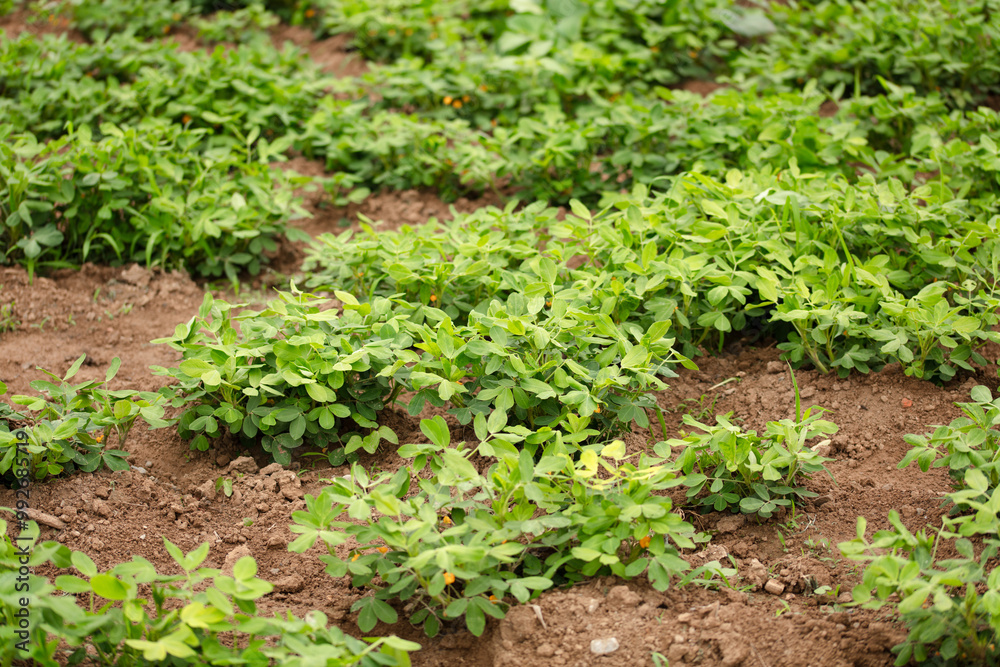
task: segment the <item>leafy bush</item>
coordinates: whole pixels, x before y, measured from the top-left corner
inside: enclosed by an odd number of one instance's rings
[[[304,238],[304,233],[285,227],[286,220],[306,213],[293,199],[292,188],[300,182],[253,160],[245,145],[220,145],[205,155],[195,149],[207,133],[153,121],[133,127],[100,126],[105,137],[95,140],[87,125],[53,142],[39,143],[31,133],[13,134],[8,125],[0,134],[0,214],[4,220],[0,241],[9,248],[4,259],[25,263],[31,276],[36,266],[74,266],[86,261],[122,263],[132,261],[165,268],[185,267],[196,275],[235,279],[239,272],[259,273],[263,252],[276,250],[276,237]]]
[[[948,426],[938,425],[934,431],[925,435],[909,434],[903,437],[912,447],[897,467],[902,470],[915,461],[924,473],[931,467],[947,467],[950,477],[961,486],[969,470],[975,470],[988,481],[988,490],[1000,486],[1000,432],[996,427],[1000,422],[1000,398],[994,399],[989,388],[981,384],[972,389],[970,402],[957,404],[965,415],[952,421]]]
[[[177,326],[174,336],[153,341],[168,345],[184,354],[178,369],[153,368],[154,373],[178,379],[180,383],[168,391],[175,406],[188,406],[178,423],[182,438],[194,437],[192,448],[207,450],[209,438],[219,438],[225,430],[247,442],[259,441],[275,460],[287,465],[291,459],[291,451],[305,444],[318,449],[329,450],[331,463],[338,464],[360,447],[373,453],[383,438],[396,443],[396,434],[376,422],[378,412],[393,402],[406,385],[407,365],[418,359],[409,349],[414,342],[404,329],[406,309],[394,310],[392,302],[380,298],[362,305],[345,293],[337,293],[343,304],[343,312],[322,307],[330,301],[297,291],[283,292],[262,311],[236,311],[246,304],[230,304],[207,294],[196,318]]]
[[[540,282],[534,283],[527,294],[512,293],[504,304],[494,299],[482,312],[470,312],[468,326],[456,327],[433,311],[428,311],[428,321],[418,326],[404,324],[424,353],[408,378],[416,393],[407,407],[412,415],[419,414],[426,402],[441,408],[449,401],[460,423],[467,424],[478,414],[489,415],[489,427],[496,429],[509,423],[523,425],[532,430],[545,426],[570,430],[574,441],[592,436],[605,439],[630,428],[633,421],[644,427],[650,425],[646,410],[658,408],[651,390],[667,388],[658,377],[674,377],[669,365],[676,361],[694,367],[690,361],[671,351],[673,339],[665,338],[670,322],[654,323],[647,332],[635,327],[620,329],[607,313],[572,307],[572,297],[553,292],[555,264],[545,258],[538,263]],[[574,417],[596,421],[597,429],[581,430]]]
[[[862,581],[853,591],[854,602],[868,608],[880,608],[892,597],[898,598],[897,610],[909,629],[907,640],[892,650],[898,654],[896,666],[933,659],[940,665],[992,664],[1000,658],[1000,570],[994,566],[1000,544],[997,512],[1000,507],[1000,491],[989,487],[985,476],[973,467],[965,472],[965,489],[947,496],[954,504],[970,509],[975,513],[952,518],[943,517],[940,529],[912,533],[903,524],[895,509],[888,514],[892,529],[877,531],[870,542],[865,538],[866,524],[864,517],[859,517],[856,539],[838,545],[846,558],[866,563]],[[938,550],[945,540],[953,540],[956,558],[938,559]],[[983,546],[979,550],[969,538],[974,538]]]
[[[29,546],[21,543],[16,548],[7,534],[7,523],[0,519],[0,616],[5,621],[0,628],[0,660],[6,664],[26,658],[46,667],[79,662],[91,654],[106,664],[137,665],[162,662],[200,665],[265,664],[270,661],[299,666],[334,660],[343,665],[409,665],[408,653],[420,645],[393,637],[377,639],[368,644],[327,625],[326,615],[313,611],[301,620],[290,614],[270,618],[258,614],[255,601],[272,590],[271,584],[256,577],[257,564],[247,555],[235,564],[232,576],[222,575],[219,570],[199,567],[209,552],[208,542],[186,555],[164,537],[164,546],[183,575],[161,575],[148,560],[137,556],[102,573],[87,555],[52,541],[37,545],[37,526],[32,523],[34,535]],[[58,568],[73,568],[81,575],[59,574],[54,583],[32,574],[26,578],[31,593],[26,637],[16,635],[23,594],[17,592],[20,547],[30,549],[29,567],[51,564]],[[139,585],[150,587],[152,604],[139,596]],[[17,647],[25,640],[26,653]]]
[[[137,419],[141,417],[152,429],[170,425],[163,417],[166,400],[159,393],[128,390],[106,390],[101,387],[113,379],[120,366],[120,358],[114,357],[103,381],[93,380],[74,385],[67,383],[78,372],[87,355],[81,355],[62,378],[43,370],[59,384],[43,380],[32,381],[31,386],[40,396],[14,395],[11,400],[16,404],[25,406],[25,411],[39,413],[29,420],[34,423],[25,429],[28,439],[25,448],[30,457],[17,463],[17,467],[29,466],[36,478],[40,479],[79,469],[90,473],[103,465],[112,470],[127,470],[129,466],[125,459],[129,455],[122,448]],[[0,417],[3,424],[0,433],[0,475],[9,478],[18,453],[16,439],[6,422],[10,420],[29,421],[28,416],[12,411]],[[107,450],[108,437],[113,431],[117,436],[117,448]],[[6,386],[0,384],[0,395],[6,392]]]
[[[732,61],[738,80],[755,77],[764,81],[768,87],[793,87],[806,79],[817,78],[823,87],[852,86],[856,95],[872,93],[879,76],[901,85],[912,85],[925,94],[943,88],[959,106],[969,105],[996,91],[1000,81],[1000,72],[989,60],[990,45],[1000,40],[1000,29],[993,18],[1000,7],[996,0],[971,3],[942,0],[915,2],[911,0],[881,0],[859,3],[848,0],[826,0],[816,3],[792,2],[772,5],[769,15],[777,24],[778,30],[765,42],[745,51]]]
[[[812,475],[826,470],[824,462],[829,461],[805,443],[815,437],[837,433],[838,427],[833,423],[819,418],[825,410],[812,407],[800,413],[797,395],[797,418],[768,422],[764,436],[760,436],[754,431],[746,432],[729,421],[729,415],[718,416],[716,426],[709,426],[698,422],[687,413],[683,418],[684,424],[698,428],[702,433],[690,435],[681,440],[673,439],[655,445],[657,455],[670,456],[672,447],[684,448],[674,462],[678,471],[683,473],[683,484],[688,487],[686,494],[689,504],[704,511],[723,511],[729,509],[768,518],[775,512],[787,509],[794,510],[798,501],[818,495],[802,486]]]
[[[580,450],[555,436],[537,463],[530,452],[513,449],[530,431],[510,427],[490,438],[484,433],[477,451],[498,453],[497,461],[482,475],[468,459],[476,451],[450,446],[450,434],[441,416],[420,423],[431,444],[402,446],[400,456],[416,458],[411,467],[372,479],[356,464],[350,478],[336,479],[317,496],[306,496],[307,510],[294,513],[292,530],[300,535],[288,548],[301,553],[321,540],[328,552],[320,557],[332,577],[352,575],[352,585],[370,588],[374,594],[355,603],[361,629],[368,632],[378,620],[394,623],[399,616],[389,601],[404,601],[412,623],[422,623],[429,637],[437,633],[443,621],[464,617],[466,627],[475,635],[483,633],[486,615],[502,619],[511,600],[523,603],[554,584],[609,572],[627,579],[647,574],[653,586],[662,591],[689,566],[678,556],[678,548],[693,548],[696,536],[691,526],[671,511],[671,499],[656,492],[677,485],[671,469],[642,460],[636,465],[620,462],[626,458],[622,441]],[[361,545],[347,558],[337,557],[336,548],[351,536]],[[708,570],[724,575],[722,567],[714,562]],[[418,474],[429,463],[431,476]],[[419,488],[410,496],[413,481]]]

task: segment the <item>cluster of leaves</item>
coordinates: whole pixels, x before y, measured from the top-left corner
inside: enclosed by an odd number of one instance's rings
[[[227,50],[221,47],[210,52],[191,53],[178,50],[176,44],[141,41],[127,34],[118,34],[93,44],[78,44],[59,37],[23,35],[0,43],[0,77],[3,93],[0,109],[13,126],[47,138],[62,135],[68,122],[96,130],[101,123],[134,124],[148,117],[226,135],[243,142],[255,126],[268,142],[282,138],[312,115],[324,91],[333,82],[295,49],[276,50],[270,42],[255,42]],[[280,155],[288,145],[272,152]]]
[[[382,440],[397,443],[393,430],[377,424],[377,412],[394,403],[403,390],[415,392],[407,407],[417,415],[427,402],[439,407],[449,405],[462,424],[487,415],[491,429],[513,424],[534,428],[560,429],[572,442],[611,436],[636,424],[649,426],[648,410],[659,410],[650,391],[666,387],[658,377],[671,376],[668,364],[677,361],[694,366],[671,350],[672,340],[664,337],[670,324],[658,322],[647,331],[618,329],[607,315],[571,308],[570,299],[541,292],[528,299],[515,292],[503,303],[495,299],[481,312],[473,312],[467,325],[456,325],[439,309],[378,297],[361,304],[349,293],[336,291],[343,311],[322,307],[329,301],[294,290],[282,293],[263,311],[237,312],[244,304],[230,304],[206,295],[198,316],[176,328],[174,336],[156,340],[183,353],[179,368],[153,367],[154,372],[180,380],[167,391],[175,407],[189,406],[178,422],[182,437],[194,437],[191,447],[203,450],[226,430],[248,442],[260,441],[277,462],[290,463],[292,451],[305,443],[324,452],[335,466],[361,448],[373,454]]]
[[[668,457],[672,447],[682,447],[675,463],[683,474],[689,502],[704,512],[739,508],[740,512],[768,518],[776,512],[784,510],[793,511],[798,501],[818,495],[801,485],[813,474],[825,470],[824,462],[828,461],[814,450],[821,445],[807,446],[806,441],[817,436],[835,433],[838,427],[831,422],[819,419],[823,411],[809,408],[794,421],[787,419],[769,422],[763,438],[753,431],[746,432],[730,422],[728,416],[718,416],[716,426],[701,424],[685,413],[684,423],[703,431],[680,440],[669,440],[657,445],[656,453]]]
[[[909,0],[877,0],[865,2],[846,0],[825,0],[816,3],[795,1],[773,5],[768,16],[777,23],[777,30],[766,42],[746,50],[732,61],[735,80],[758,79],[771,89],[792,88],[814,77],[828,90],[840,85],[851,86],[856,95],[877,92],[877,76],[898,84],[914,86],[924,93],[941,90],[958,106],[971,105],[1000,90],[1000,71],[988,55],[1000,38],[1000,28],[996,20],[1000,5],[996,0],[984,0],[971,3],[953,0],[932,0],[924,2]]]
[[[983,221],[978,210],[947,187],[929,183],[908,190],[898,178],[866,175],[854,180],[804,170],[792,156],[786,169],[729,170],[721,179],[698,173],[681,174],[660,194],[637,185],[630,194],[605,195],[603,209],[594,213],[574,200],[571,215],[556,223],[553,212],[539,203],[516,213],[491,209],[459,217],[449,225],[386,234],[367,229],[360,243],[346,243],[351,236],[325,237],[313,246],[305,267],[315,273],[310,284],[321,289],[343,288],[368,297],[402,295],[425,304],[437,298],[461,321],[486,310],[491,299],[521,294],[528,303],[541,297],[552,306],[565,299],[573,309],[608,316],[615,327],[637,327],[640,336],[658,322],[670,322],[681,354],[691,358],[706,347],[721,349],[728,335],[774,335],[793,364],[810,363],[822,372],[876,369],[897,360],[911,376],[945,380],[984,361],[976,349],[1000,337],[992,328],[998,322],[995,278],[1000,260],[995,220]],[[576,255],[586,258],[583,267],[570,268]]]
[[[1000,570],[994,566],[1000,549],[1000,489],[977,467],[965,469],[958,491],[946,495],[946,499],[964,512],[957,516],[944,516],[938,529],[912,531],[906,528],[895,509],[889,513],[890,529],[876,532],[870,543],[865,537],[867,522],[859,516],[856,539],[838,545],[846,557],[866,564],[862,581],[853,591],[854,602],[868,608],[879,608],[892,600],[910,631],[906,641],[895,647],[897,666],[934,659],[937,664],[948,665],[993,664],[1000,658]],[[958,554],[952,558],[938,558],[938,551],[947,540]]]
[[[414,343],[401,323],[404,318],[386,298],[359,305],[349,294],[337,293],[344,302],[343,312],[323,307],[330,301],[295,292],[280,292],[264,311],[237,311],[246,304],[230,304],[206,294],[198,315],[186,324],[178,324],[173,337],[154,340],[184,353],[179,368],[151,367],[155,373],[176,378],[180,383],[165,389],[175,407],[188,406],[178,422],[182,437],[194,437],[192,448],[207,450],[210,441],[227,431],[247,442],[260,442],[277,462],[289,464],[292,451],[305,442],[330,454],[331,463],[343,463],[344,457],[362,447],[373,453],[383,438],[396,443],[394,431],[376,424],[377,413],[392,402],[406,386],[407,364],[417,361],[417,355],[409,349]]]
[[[904,439],[912,446],[898,466],[901,470],[916,461],[921,470],[925,472],[931,467],[947,467],[950,476],[958,486],[964,485],[968,471],[975,470],[988,481],[987,488],[991,490],[1000,485],[1000,431],[997,427],[1000,422],[1000,398],[994,399],[989,387],[978,385],[971,390],[971,402],[957,403],[965,416],[955,419],[948,425],[937,425],[933,432],[922,435],[908,434]]]
[[[476,636],[483,632],[486,616],[502,618],[512,602],[524,603],[551,586],[609,572],[626,579],[646,574],[655,589],[664,590],[690,567],[678,553],[705,539],[672,510],[670,498],[659,492],[679,484],[672,467],[642,454],[637,464],[627,463],[623,442],[581,447],[565,441],[557,432],[543,447],[534,433],[525,429],[487,427],[485,419],[477,420],[477,435],[482,442],[474,449],[451,445],[447,423],[439,416],[420,424],[431,443],[401,447],[400,456],[414,459],[412,466],[371,479],[360,466],[354,466],[350,478],[336,479],[317,496],[306,496],[307,510],[294,513],[292,531],[300,535],[288,548],[301,553],[320,540],[328,551],[320,557],[332,577],[351,575],[354,586],[363,586],[374,592],[355,603],[361,629],[368,632],[378,620],[395,623],[399,614],[388,602],[403,601],[411,622],[422,623],[427,634],[433,637],[444,623],[463,617],[465,626]],[[705,579],[730,576],[735,572],[714,561],[686,575],[681,584],[709,572]],[[497,459],[482,475],[469,458],[477,453]],[[351,536],[361,545],[349,552],[339,548]],[[431,477],[418,473],[429,466]]]
[[[246,143],[213,140],[211,149],[201,153],[197,146],[206,139],[207,130],[186,129],[178,125],[149,120],[134,126],[101,125],[102,136],[96,139],[86,124],[58,139],[42,143],[32,133],[12,133],[9,125],[0,131],[0,214],[0,243],[7,247],[4,260],[24,262],[31,276],[37,266],[58,267],[78,265],[85,261],[125,263],[132,261],[165,268],[184,267],[196,275],[235,278],[241,272],[259,273],[264,251],[274,251],[279,234],[301,239],[284,224],[288,219],[306,214],[293,198],[293,188],[302,181],[267,165],[267,155],[250,149],[257,133],[252,131]]]
[[[256,577],[258,565],[249,555],[234,564],[232,575],[224,575],[217,569],[200,567],[209,553],[208,542],[186,554],[164,537],[164,547],[183,574],[160,575],[150,561],[138,556],[101,573],[89,556],[54,542],[37,543],[38,525],[30,521],[16,548],[7,533],[7,522],[0,519],[0,619],[0,662],[6,664],[27,659],[44,667],[78,663],[90,656],[104,664],[258,665],[273,662],[301,667],[313,664],[409,666],[409,652],[420,649],[418,644],[391,637],[362,642],[329,625],[323,612],[311,612],[300,620],[290,613],[268,617],[258,613],[256,601],[274,589],[270,583]],[[28,567],[50,565],[63,570],[73,568],[78,574],[58,574],[53,583],[41,576],[18,574],[24,564],[21,548],[29,550]],[[16,633],[24,627],[30,635],[26,641]],[[148,591],[149,599],[140,595],[140,587]],[[21,602],[30,596],[30,606]]]
[[[0,409],[0,475],[7,479],[13,478],[13,468],[30,467],[37,479],[80,470],[90,473],[103,465],[112,470],[128,470],[127,452],[122,449],[132,428],[140,417],[151,428],[163,428],[172,422],[163,419],[166,398],[159,393],[128,390],[109,390],[102,387],[116,376],[121,362],[117,356],[113,359],[103,381],[91,380],[76,384],[69,383],[79,370],[87,355],[82,354],[61,378],[43,369],[39,369],[56,381],[36,380],[31,382],[32,389],[39,392],[39,396],[13,395],[11,401],[33,415],[13,411],[4,403]],[[31,422],[24,429],[28,437],[24,448],[29,458],[20,458],[17,440],[10,427],[11,420],[21,424]],[[111,433],[116,435],[116,448],[108,448]],[[6,393],[6,386],[0,382],[0,395]]]

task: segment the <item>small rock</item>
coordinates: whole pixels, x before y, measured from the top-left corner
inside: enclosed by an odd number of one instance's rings
[[[55,516],[28,507],[27,509],[23,510],[29,519],[36,522],[53,528],[60,531],[66,529],[65,523]]]
[[[253,458],[246,456],[244,457],[240,457],[230,463],[229,464],[226,471],[227,473],[240,472],[247,474],[253,474],[258,472],[259,468]]]
[[[586,602],[586,609],[587,613],[594,613],[601,604],[601,600],[597,599],[591,599]]]
[[[642,600],[641,596],[631,590],[625,585],[620,585],[611,588],[608,594],[607,599],[609,606],[620,608],[633,608],[639,605]]]
[[[800,398],[805,399],[810,398],[815,395],[816,391],[815,387],[810,386],[803,388],[800,392]]]
[[[765,584],[764,589],[767,592],[773,595],[780,595],[784,592],[785,586],[780,582],[776,580],[772,579]]]
[[[275,462],[266,466],[259,471],[259,474],[265,476],[273,474],[284,470],[283,466],[279,463]]]
[[[280,592],[295,593],[300,592],[304,587],[304,580],[302,576],[298,574],[292,574],[274,582],[275,590]]]
[[[230,457],[224,454],[220,454],[216,459],[217,466],[223,467],[230,463],[231,460]]]
[[[765,369],[768,374],[775,374],[784,372],[786,368],[785,364],[779,361],[772,361],[767,363]]]
[[[132,470],[137,473],[143,475],[147,474],[147,470],[145,468],[137,466],[132,466],[131,469]]]
[[[110,494],[110,490],[105,487],[99,487],[94,491],[94,495],[98,498],[104,499],[108,499]]]
[[[515,644],[523,641],[529,637],[537,630],[538,618],[530,608],[523,606],[516,606],[509,611],[505,618],[501,621],[500,630],[502,639],[510,641]]]
[[[614,636],[609,638],[597,639],[591,641],[590,648],[592,654],[597,655],[602,655],[609,654],[619,649],[619,642]]]

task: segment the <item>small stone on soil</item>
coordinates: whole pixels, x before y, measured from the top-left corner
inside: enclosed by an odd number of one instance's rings
[[[771,579],[765,584],[764,589],[767,592],[773,595],[781,595],[784,591],[785,588],[783,584],[777,580]]]
[[[591,640],[590,647],[591,654],[599,655],[609,654],[619,649],[619,641],[614,637],[609,638]]]

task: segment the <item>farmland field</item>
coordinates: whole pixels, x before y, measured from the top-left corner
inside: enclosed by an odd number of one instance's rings
[[[0,522],[0,665],[551,665],[784,667],[999,664],[1000,431],[1000,292],[1000,0],[834,0],[777,2],[576,0],[284,0],[255,3],[191,0],[0,2]]]

